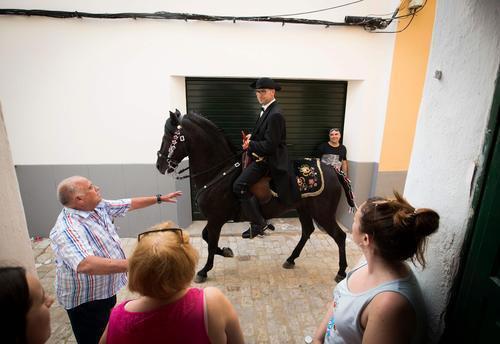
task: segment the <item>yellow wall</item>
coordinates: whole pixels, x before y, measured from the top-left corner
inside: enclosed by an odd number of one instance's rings
[[[435,0],[428,0],[423,9],[417,14],[408,28],[396,36],[386,118],[379,167],[379,171],[407,171],[409,165],[418,113],[422,96],[431,42],[435,11]],[[401,19],[398,25],[398,30],[403,29],[408,23],[409,19]],[[400,14],[408,14],[407,9],[405,9]]]

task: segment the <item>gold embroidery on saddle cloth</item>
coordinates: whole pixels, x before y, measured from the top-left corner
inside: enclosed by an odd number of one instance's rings
[[[295,168],[297,173],[300,173],[300,176],[296,176],[296,180],[298,189],[301,194],[301,198],[313,197],[319,195],[323,192],[324,188],[324,179],[323,172],[320,166],[320,159],[303,158],[299,167]],[[307,192],[307,190],[317,186],[317,184],[321,184],[320,185],[319,189],[311,192]],[[278,197],[278,195],[275,191],[271,189],[271,193],[273,197]],[[311,177],[307,182],[305,177]],[[314,168],[311,164],[315,164]],[[315,183],[311,183],[312,180]]]
[[[297,185],[301,194],[301,198],[312,197],[317,196],[323,192],[324,188],[324,179],[323,172],[320,166],[319,159],[311,159],[307,158],[302,160],[299,166],[297,171],[299,175],[296,176]],[[318,185],[319,183],[319,188],[316,190],[314,190]]]

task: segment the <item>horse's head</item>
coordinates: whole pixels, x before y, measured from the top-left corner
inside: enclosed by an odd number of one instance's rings
[[[156,166],[160,173],[164,174],[165,172],[172,173],[177,167],[184,157],[188,156],[185,138],[181,124],[182,120],[182,116],[178,109],[175,113],[170,112],[170,116],[165,123],[164,133],[160,149],[157,153],[157,159]]]

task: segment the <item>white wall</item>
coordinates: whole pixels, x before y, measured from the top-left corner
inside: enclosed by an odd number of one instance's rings
[[[481,1],[459,0],[442,0],[437,2],[437,13],[425,88],[418,121],[412,156],[405,188],[405,196],[418,207],[428,207],[436,209],[441,217],[441,225],[437,233],[431,238],[427,256],[428,267],[419,276],[431,315],[433,334],[440,334],[443,325],[440,316],[446,306],[447,296],[457,264],[471,210],[472,165],[479,162],[479,175],[482,167],[482,148],[500,61],[500,3],[496,0]],[[433,79],[434,70],[441,70],[444,74],[442,80]]]
[[[0,238],[0,261],[3,266],[22,266],[33,273],[36,273],[35,264],[31,243],[28,233],[27,226],[16,175],[12,161],[9,144],[4,124],[1,105],[0,103],[0,188],[2,191],[0,195]]]
[[[271,76],[277,78],[339,80],[350,80],[346,116],[345,143],[349,148],[349,159],[356,161],[378,162],[386,107],[394,38],[391,34],[370,34],[361,28],[312,26],[274,23],[177,21],[169,20],[131,20],[52,19],[48,18],[1,16],[0,21],[0,93],[14,164],[76,164],[153,163],[159,146],[164,121],[169,110],[186,107],[183,82],[184,76],[247,77]],[[271,15],[301,12],[338,5],[344,1],[261,1],[243,2],[223,0],[213,1],[71,1],[5,1],[0,5],[4,8],[35,8],[97,12],[148,12],[161,11],[229,15]],[[342,22],[345,15],[363,15],[392,12],[399,1],[368,0],[351,6],[301,17]]]

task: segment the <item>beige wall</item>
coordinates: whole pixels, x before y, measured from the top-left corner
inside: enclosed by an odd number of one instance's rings
[[[406,171],[409,165],[418,113],[422,97],[431,43],[435,11],[435,0],[428,0],[423,10],[416,15],[412,22],[406,30],[397,34],[395,44],[387,110],[382,147],[379,171]],[[398,22],[398,30],[403,29],[407,24],[409,19]]]
[[[24,211],[21,200],[17,179],[12,160],[8,138],[6,132],[1,106],[0,107],[0,191],[0,226],[0,262],[10,264],[18,264],[23,266],[29,270],[35,272],[35,265],[26,223]]]
[[[428,0],[424,8],[415,17],[408,28],[396,35],[386,116],[376,189],[377,194],[383,196],[389,195],[393,189],[403,191],[405,181],[411,155],[418,114],[422,97],[430,50],[435,13],[435,0]],[[398,24],[398,31],[404,29],[410,18],[401,20]],[[408,13],[406,9],[399,15]]]

